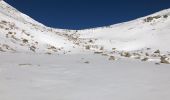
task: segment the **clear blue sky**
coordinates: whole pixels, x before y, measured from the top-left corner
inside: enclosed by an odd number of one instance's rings
[[[170,8],[170,0],[4,0],[8,3],[24,13],[30,16],[36,20],[48,26],[55,27],[55,28],[76,29],[80,29],[96,27],[115,24],[116,23],[118,23],[131,20],[140,17],[168,8]]]

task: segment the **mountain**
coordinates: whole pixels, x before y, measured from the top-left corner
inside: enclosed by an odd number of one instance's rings
[[[131,21],[113,25],[109,26],[90,29],[80,30],[78,32],[79,38],[85,41],[86,41],[86,46],[92,50],[103,52],[104,52],[104,55],[116,56],[120,58],[123,56],[125,57],[137,59],[141,59],[143,61],[159,61],[165,63],[169,63],[170,61],[170,45],[169,47],[170,41],[170,9],[166,9],[166,10],[161,11],[151,15],[133,20]]]
[[[162,61],[168,63],[169,63],[170,59],[170,45],[169,47],[170,39],[169,41],[170,35],[170,9],[163,10],[154,14],[131,21],[109,26],[90,29],[80,30],[75,30],[57,29],[48,27],[38,22],[26,15],[20,12],[2,0],[0,2],[0,52],[30,52],[52,54],[52,53],[56,54],[79,53],[83,53],[84,51],[89,52],[93,52],[99,54],[106,55],[111,57],[115,57],[115,59],[123,58],[125,57],[151,61],[158,61],[162,59],[167,61]]]
[[[164,10],[148,16],[131,21],[109,26],[82,30],[73,30],[50,28],[38,22],[26,15],[20,12],[2,0],[0,0],[0,100],[170,100],[170,45],[170,9]]]
[[[47,53],[62,52],[67,52],[77,47],[73,44],[66,38],[59,35],[60,34],[67,33],[67,30],[55,29],[54,29],[47,27],[40,23],[34,20],[28,16],[20,12],[2,0],[1,2],[0,0],[0,51],[5,52],[37,52],[42,53],[40,52]]]
[[[170,42],[169,37],[170,39],[170,9],[166,9],[157,13],[141,18],[128,22],[126,22],[118,24],[105,27],[96,28],[92,29],[80,30],[81,38],[88,38],[97,39],[96,44],[99,44],[103,46],[108,50],[111,50],[112,48],[116,48],[119,50],[127,50],[125,51],[139,50],[144,48],[148,48],[159,49],[165,51],[170,51],[170,47],[168,45]]]

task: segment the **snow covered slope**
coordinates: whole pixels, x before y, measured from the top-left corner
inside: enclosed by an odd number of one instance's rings
[[[11,6],[2,0],[0,2],[0,13],[13,18],[14,19],[21,22],[30,23],[34,23],[40,25],[44,26],[40,23],[39,23],[36,21],[32,19],[28,16],[20,12],[16,9]]]
[[[168,64],[170,64],[170,9],[165,10],[148,16],[131,21],[110,26],[83,30],[69,30],[49,28],[42,24],[23,14],[8,4],[1,0],[0,1],[0,100],[170,100],[170,68]],[[140,62],[142,61],[150,61],[148,62]]]
[[[164,10],[154,14],[141,18],[131,21],[110,26],[91,29],[81,30],[72,30],[56,29],[48,27],[38,22],[26,15],[20,12],[2,0],[0,2],[0,52],[28,52],[45,53],[49,54],[54,53],[60,53],[64,54],[69,53],[83,53],[84,51],[88,51],[107,56],[110,56],[114,60],[125,57],[151,61],[158,61],[163,60],[162,62],[170,63],[170,45],[169,47],[170,39],[169,41],[170,35],[170,9]]]
[[[58,34],[67,33],[66,30],[56,29],[54,29],[47,27],[36,21],[24,14],[20,12],[8,4],[3,1],[0,1],[0,51],[5,52],[9,51],[16,52],[36,52],[41,53],[39,52],[47,53],[51,53],[60,52],[65,53],[70,51],[76,48],[73,43],[69,42],[67,38],[57,35]]]
[[[128,50],[126,51],[139,50],[145,48],[151,48],[160,49],[166,51],[170,51],[170,46],[168,46],[170,43],[170,9],[168,9],[157,13],[141,18],[128,22],[118,24],[110,26],[98,28],[83,30],[79,31],[80,35],[80,38],[85,38],[85,39],[89,38],[94,39],[95,44],[101,45],[105,47],[105,49],[110,50],[112,50],[112,48],[115,48],[119,50]],[[96,42],[95,40],[96,38]]]
[[[97,28],[82,30],[78,31],[77,34],[78,35],[80,39],[84,41],[84,45],[87,49],[102,53],[112,56],[121,56],[131,58],[140,59],[143,61],[147,61],[163,60],[160,62],[164,62],[169,63],[170,61],[170,57],[169,59],[170,53],[170,45],[169,47],[170,41],[170,9],[166,9],[166,10],[161,11],[151,15],[144,17],[131,21],[118,24],[105,27],[101,27]],[[166,58],[166,61],[162,61],[165,60]]]

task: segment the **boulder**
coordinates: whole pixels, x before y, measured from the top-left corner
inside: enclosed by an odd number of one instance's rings
[[[161,56],[160,61],[161,63],[170,64],[170,58],[169,58],[165,56]]]

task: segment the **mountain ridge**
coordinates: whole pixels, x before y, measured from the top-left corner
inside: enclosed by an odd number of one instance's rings
[[[121,58],[125,56],[132,58],[137,58],[142,59],[147,58],[151,60],[155,59],[159,59],[165,55],[169,60],[170,51],[170,47],[168,46],[170,42],[169,37],[170,39],[170,9],[168,9],[143,17],[131,21],[104,27],[90,29],[80,30],[74,30],[51,28],[46,26],[36,21],[30,17],[20,12],[2,0],[0,2],[0,52],[31,52],[35,53],[58,54],[69,54],[76,53],[93,52],[99,54],[110,56],[114,56],[117,58]],[[161,52],[155,54],[154,51],[159,51]]]

